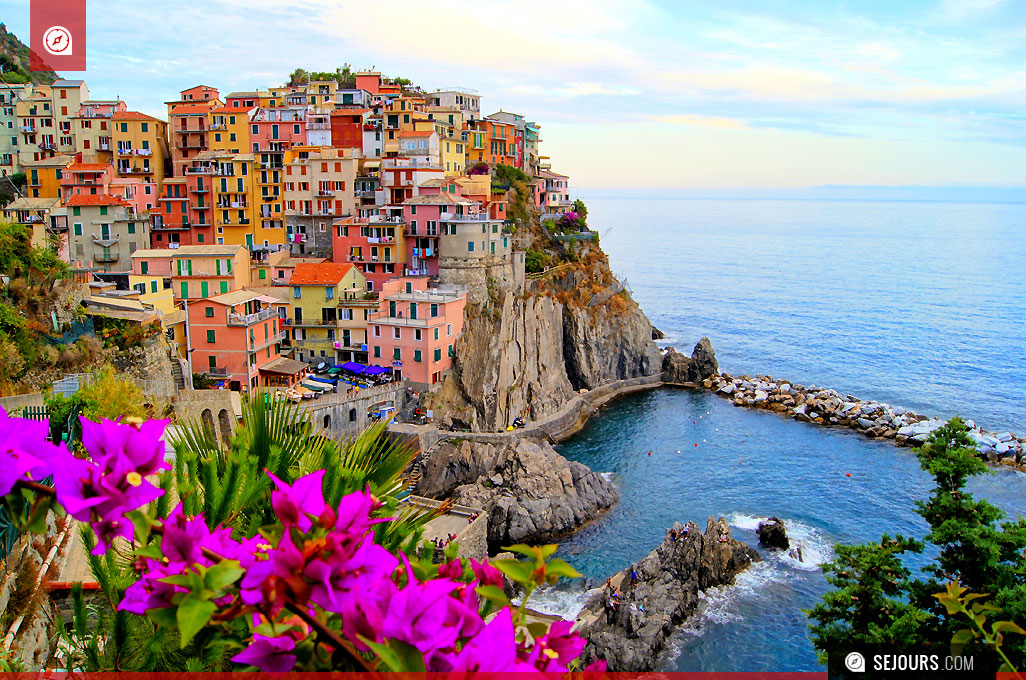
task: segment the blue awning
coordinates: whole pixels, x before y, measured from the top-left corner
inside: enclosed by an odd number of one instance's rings
[[[355,362],[346,362],[340,365],[343,370],[355,373],[361,373],[365,371],[367,367],[365,365]]]
[[[363,372],[367,375],[378,375],[387,371],[388,369],[378,366],[373,365],[366,368],[367,369]]]

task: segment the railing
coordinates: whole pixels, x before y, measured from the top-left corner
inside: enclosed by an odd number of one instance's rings
[[[145,156],[152,156],[152,150],[150,149],[141,148],[134,150],[134,155]]]
[[[221,123],[213,123],[209,126],[211,130],[223,130],[227,129],[227,124]]]
[[[368,321],[388,325],[413,326],[426,327],[430,319],[424,318],[394,317],[390,316],[386,313],[379,313],[375,314],[370,314]]]
[[[117,150],[117,154],[120,155],[132,155],[133,151],[131,148],[118,147]]]
[[[251,348],[251,351],[257,351],[277,343],[285,341],[287,339],[286,334],[282,331],[269,334],[268,339],[256,340]]]
[[[330,125],[326,123],[316,123],[310,122],[307,126],[308,130],[330,130]]]
[[[315,194],[315,196],[320,197],[331,197],[335,195],[334,190],[324,189],[319,189]]]
[[[197,186],[195,187],[190,187],[189,191],[192,193],[209,193],[210,189],[209,187]]]
[[[230,369],[223,367],[209,367],[203,371],[204,374],[215,377],[227,377],[231,375]]]
[[[480,222],[497,221],[495,220],[490,220],[487,215],[475,214],[457,214],[441,213],[438,220],[440,222]]]
[[[392,293],[386,296],[386,300],[402,300],[418,302],[441,303],[457,300],[462,295],[462,291],[431,289],[426,291],[422,290],[414,290],[408,293],[404,292]]]
[[[341,308],[356,307],[377,307],[379,303],[375,297],[374,299],[343,299],[338,301],[337,306]]]
[[[256,313],[243,315],[241,314],[229,314],[228,317],[227,325],[232,326],[248,326],[277,316],[277,311],[271,308],[265,308]]]
[[[332,319],[328,320],[324,319],[303,319],[301,320],[292,320],[291,325],[301,327],[308,326],[315,327],[322,326],[337,327],[339,319]]]
[[[192,166],[185,169],[186,174],[213,174],[213,169],[209,167]]]

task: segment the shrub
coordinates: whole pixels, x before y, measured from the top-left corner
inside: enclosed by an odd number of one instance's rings
[[[525,252],[525,271],[528,273],[538,273],[544,270],[549,259],[548,254],[540,250],[530,249]]]

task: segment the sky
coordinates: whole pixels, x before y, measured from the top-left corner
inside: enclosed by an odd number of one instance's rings
[[[331,70],[344,63],[409,78],[426,89],[465,87],[480,91],[485,114],[501,109],[521,113],[542,125],[542,151],[578,188],[629,191],[640,188],[667,190],[786,189],[822,186],[1026,187],[1026,0],[771,0],[718,2],[677,0],[379,0],[179,0],[171,3],[134,0],[88,0],[88,72],[62,74],[86,79],[94,98],[126,98],[130,107],[166,119],[165,103],[183,89],[200,83],[217,87],[222,94],[282,84],[292,69]],[[29,2],[0,0],[0,17],[12,32],[27,41]]]

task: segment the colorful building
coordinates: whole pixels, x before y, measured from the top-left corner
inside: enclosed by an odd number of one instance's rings
[[[171,160],[169,153],[167,137],[167,124],[163,121],[139,112],[122,110],[112,113],[113,139],[115,158],[115,169],[118,176],[126,178],[140,178],[146,183],[160,185],[170,167]]]
[[[341,264],[348,263],[357,266],[365,276],[368,290],[380,291],[384,282],[398,274],[404,273],[407,260],[406,236],[401,219],[379,214],[367,217],[349,217],[334,222],[332,253],[333,261]]]
[[[210,296],[239,290],[250,285],[250,256],[245,247],[237,245],[190,245],[171,250],[171,272],[173,288],[176,299],[187,299],[206,298]]]
[[[166,178],[161,187],[161,191],[156,208],[151,215],[151,245],[156,248],[171,247],[194,244],[191,226],[186,178]]]
[[[109,272],[129,271],[131,265],[131,255],[138,250],[148,248],[150,244],[149,223],[147,219],[135,212],[129,204],[115,197],[105,194],[97,195],[77,194],[72,196],[64,203],[68,212],[69,234],[68,239],[71,264],[81,267],[95,266]]]
[[[330,258],[332,251],[333,220],[357,214],[357,206],[354,190],[360,158],[354,149],[294,147],[286,154],[283,189],[286,232],[293,254],[304,254]]]
[[[276,310],[269,304],[272,300],[256,292],[237,290],[200,300],[189,301],[187,305],[188,331],[191,348],[190,358],[193,372],[206,374],[215,379],[223,380],[231,390],[244,392],[268,383],[261,379],[261,369],[273,364],[280,358],[281,344],[285,337]]]
[[[4,131],[0,135],[0,175],[6,175],[21,172],[21,168],[19,156],[19,134],[17,111],[17,102],[28,94],[32,88],[31,84],[8,83],[0,83],[0,131]]]
[[[99,195],[109,193],[110,184],[114,176],[113,168],[110,164],[96,163],[75,163],[62,170],[60,181],[60,198],[65,204],[73,195]]]
[[[26,176],[26,194],[32,198],[61,198],[61,182],[64,176],[64,172],[75,162],[75,157],[67,155],[59,155],[36,160],[21,161],[21,167]]]
[[[344,357],[350,357],[362,344],[363,333],[359,333],[361,323],[365,329],[367,310],[373,307],[372,301],[365,301],[366,281],[361,271],[350,264],[323,263],[305,264],[295,266],[289,285],[292,291],[291,310],[292,341],[298,360],[312,363],[337,361]]]
[[[535,177],[536,181],[535,188],[536,192],[535,201],[543,216],[556,217],[570,210],[572,204],[569,193],[569,177],[544,169],[539,171]]]
[[[427,276],[400,276],[386,282],[379,298],[378,310],[370,315],[368,326],[369,363],[389,366],[419,389],[426,389],[440,382],[451,368],[455,343],[462,330],[466,294],[462,289],[454,287],[429,288]]]
[[[172,158],[172,174],[176,177],[183,176],[185,168],[196,154],[209,148],[209,115],[212,110],[222,106],[217,89],[202,84],[182,91],[178,100],[167,102],[168,110],[168,132],[170,136],[169,144]]]

